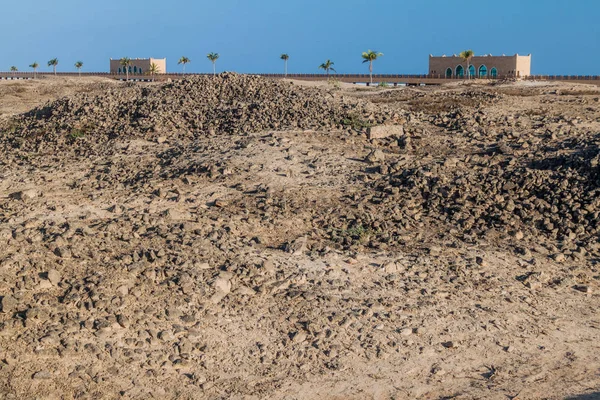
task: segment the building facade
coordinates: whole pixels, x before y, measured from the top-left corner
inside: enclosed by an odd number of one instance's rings
[[[481,78],[489,78],[494,79],[500,77],[525,77],[531,75],[531,54],[524,56],[516,55],[510,56],[494,56],[490,55],[476,56],[472,57],[469,63],[469,71],[466,70],[467,66],[465,61],[456,55],[450,56],[429,56],[429,74],[444,76],[447,78],[462,78],[467,76]]]
[[[158,73],[162,74],[166,73],[166,58],[160,59],[149,58],[143,59],[138,58],[134,59],[131,59],[131,64],[127,67],[129,71],[128,72],[131,75],[141,75],[146,74],[149,70],[152,63],[156,64],[158,68]],[[124,66],[121,65],[121,59],[114,59],[110,58],[110,74],[121,74],[125,75],[127,73]]]

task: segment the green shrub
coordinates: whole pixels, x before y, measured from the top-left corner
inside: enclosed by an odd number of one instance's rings
[[[85,137],[85,131],[81,129],[75,129],[74,127],[68,135],[68,141],[71,142],[71,143],[76,141],[77,139]]]
[[[361,117],[355,114],[351,114],[346,118],[342,121],[342,125],[347,126],[349,126],[356,130],[363,130],[361,129],[372,127],[374,124],[362,119]]]
[[[341,82],[338,80],[334,78],[329,78],[327,82],[331,86],[336,90],[340,90],[341,88]]]

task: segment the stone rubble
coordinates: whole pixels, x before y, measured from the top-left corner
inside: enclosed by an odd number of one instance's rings
[[[599,358],[592,345],[600,340],[599,307],[599,170],[600,94],[579,89],[485,85],[451,88],[329,90],[233,73],[156,85],[137,84],[107,88],[103,95],[75,94],[0,123],[0,398],[276,398],[490,398],[506,396],[565,398],[598,385]]]

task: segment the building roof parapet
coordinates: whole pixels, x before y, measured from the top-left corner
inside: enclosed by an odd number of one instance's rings
[[[494,55],[490,53],[491,54],[474,55],[474,57],[531,57],[531,52],[527,55],[519,55],[517,52],[516,54],[507,56],[506,54],[503,54],[499,56],[494,56]],[[448,56],[444,54],[440,56],[435,56],[431,54],[428,56],[431,58],[435,58],[442,57],[440,58],[453,57],[459,57],[455,54],[451,55],[453,56]]]

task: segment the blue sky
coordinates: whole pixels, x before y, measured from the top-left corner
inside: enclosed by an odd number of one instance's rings
[[[193,61],[185,68],[189,72],[211,72],[211,63],[206,58],[207,52],[218,52],[217,70],[244,72],[283,72],[283,63],[278,57],[284,52],[290,54],[289,73],[318,73],[317,66],[331,58],[338,73],[369,73],[366,64],[361,64],[361,52],[371,49],[383,52],[385,56],[375,62],[374,73],[427,73],[428,55],[454,54],[470,47],[477,54],[532,54],[532,74],[600,74],[600,0],[500,0],[494,1],[476,0],[369,0],[213,0],[101,0],[5,1],[2,5],[2,21],[0,28],[0,70],[7,70],[13,65],[24,71],[36,60],[45,72],[47,61],[56,56],[59,60],[58,71],[72,71],[77,60],[84,61],[84,71],[109,71],[109,58],[166,57],[169,72],[181,71],[176,61],[184,54]]]

